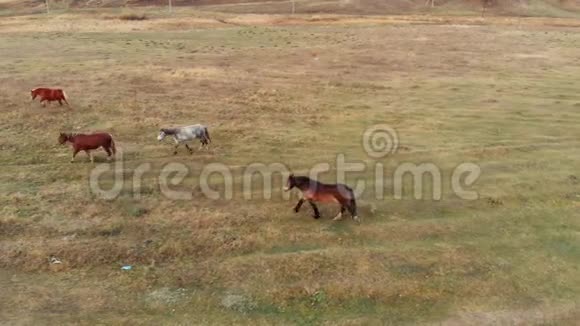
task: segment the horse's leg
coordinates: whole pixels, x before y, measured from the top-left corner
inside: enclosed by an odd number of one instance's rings
[[[354,220],[358,223],[360,223],[360,220],[357,214],[356,202],[353,200],[352,200],[348,203],[347,208],[353,219]]]
[[[94,159],[92,153],[91,154],[90,150],[85,150],[86,153],[89,158],[91,163],[94,163]]]
[[[298,213],[301,207],[305,200],[303,198],[299,199],[299,200],[294,208],[294,210],[297,214]]]
[[[75,148],[74,150],[73,148],[73,152],[72,157],[70,162],[73,163],[75,159],[75,157],[80,150]]]
[[[177,150],[180,144],[180,142],[178,138],[174,135],[173,134],[173,139],[175,143],[174,152],[173,154],[175,155],[177,154]]]
[[[43,107],[46,107],[46,99],[41,99],[40,103],[41,103]]]
[[[62,106],[62,101],[59,99],[58,101],[60,106]]]
[[[345,205],[344,206],[341,202],[340,212],[332,219],[335,221],[337,221],[342,220],[342,216],[345,211],[346,210]]]
[[[311,200],[309,200],[310,205],[311,205],[314,212],[313,218],[314,217],[316,219],[320,218],[320,214],[318,209],[315,203]]]
[[[189,151],[191,155],[193,152],[192,148],[190,148],[188,144],[185,144],[186,147]]]
[[[112,158],[112,151],[110,146],[103,146],[103,147],[107,154],[107,159],[109,162]]]

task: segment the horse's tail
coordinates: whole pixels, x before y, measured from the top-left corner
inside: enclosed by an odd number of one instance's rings
[[[117,154],[116,153],[116,148],[115,143],[112,137],[111,135],[111,138],[110,145],[113,155]]]
[[[211,142],[211,140],[209,132],[207,127],[204,127],[204,131],[206,138],[207,139],[210,144]]]
[[[353,196],[349,201],[349,204],[353,209],[355,213],[356,216],[356,209],[357,207],[356,200]]]
[[[62,95],[63,99],[67,105],[69,105],[70,106],[67,100],[68,100],[68,97],[65,91],[63,89],[62,91]]]
[[[347,187],[350,197],[348,201],[348,205],[347,207],[352,217],[356,222],[360,223],[360,220],[357,214],[357,207],[356,200],[354,192],[351,188]]]

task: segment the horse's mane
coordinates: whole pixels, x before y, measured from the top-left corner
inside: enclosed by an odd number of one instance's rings
[[[79,133],[61,133],[68,139],[72,139],[77,136],[81,135],[81,136],[85,134]]]
[[[174,135],[177,131],[177,129],[173,128],[161,128],[161,131],[168,135]]]
[[[352,189],[347,185],[340,183],[333,184],[329,184],[317,181],[306,176],[292,176],[293,179],[296,187],[302,190],[306,189],[311,188],[317,189],[321,187],[344,187],[347,191],[352,191]]]
[[[316,186],[321,184],[321,183],[306,176],[293,176],[293,179],[297,188],[302,189],[305,187],[307,188],[311,186],[311,185],[315,185]]]

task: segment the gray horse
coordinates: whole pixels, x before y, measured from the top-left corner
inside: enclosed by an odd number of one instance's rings
[[[190,153],[194,153],[187,143],[196,139],[199,139],[201,144],[200,149],[208,146],[211,141],[208,129],[205,125],[197,124],[193,125],[173,128],[161,128],[160,132],[157,138],[160,142],[167,136],[172,136],[175,142],[174,156],[177,152],[179,145],[183,143]]]

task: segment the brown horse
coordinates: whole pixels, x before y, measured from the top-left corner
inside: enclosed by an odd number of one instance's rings
[[[75,155],[80,151],[85,151],[89,157],[91,162],[95,162],[90,151],[95,150],[101,147],[107,152],[109,161],[116,152],[115,144],[112,137],[109,133],[78,134],[64,133],[60,133],[58,140],[60,144],[64,144],[69,141],[72,144],[73,152],[71,163],[74,162]]]
[[[317,219],[320,218],[320,214],[315,202],[335,202],[340,204],[340,212],[335,216],[333,220],[337,221],[342,219],[342,215],[347,209],[356,222],[360,223],[360,219],[357,215],[357,211],[355,198],[353,190],[344,184],[325,184],[309,178],[305,176],[295,176],[291,174],[288,179],[286,184],[285,191],[288,191],[295,187],[299,189],[302,193],[302,197],[295,206],[294,210],[297,214],[305,201],[308,201],[314,212],[313,218]]]
[[[69,103],[67,101],[66,97],[66,93],[61,89],[40,88],[36,88],[31,90],[31,97],[33,101],[37,96],[40,97],[40,102],[44,106],[46,105],[45,101],[51,102],[54,101],[58,101],[61,106],[63,101],[70,107]]]

